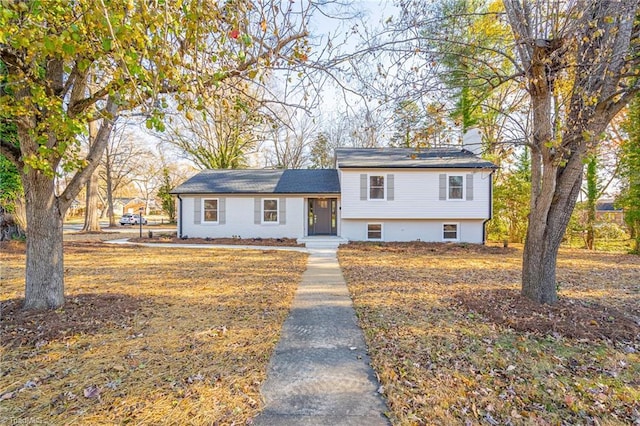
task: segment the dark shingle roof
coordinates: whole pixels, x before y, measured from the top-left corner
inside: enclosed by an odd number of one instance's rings
[[[303,169],[281,170],[247,170],[205,170],[194,176],[172,190],[172,194],[216,194],[222,193],[245,194],[291,194],[308,193],[312,194],[335,193],[340,193],[340,188],[337,171],[333,169]]]
[[[446,148],[431,148],[418,151],[411,148],[340,148],[336,150],[337,168],[497,168],[494,164],[479,157],[468,151],[455,148],[448,147]]]
[[[610,200],[601,200],[596,203],[596,210],[601,211],[608,211],[613,212],[622,211],[622,209],[615,206],[614,201]]]

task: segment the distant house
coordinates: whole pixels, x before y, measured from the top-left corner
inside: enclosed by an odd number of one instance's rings
[[[122,214],[127,213],[139,213],[140,209],[144,209],[146,208],[146,204],[144,200],[139,198],[135,198],[131,199],[128,199],[122,208]]]
[[[336,149],[336,168],[324,170],[210,170],[202,171],[173,190],[178,200],[178,232],[180,236],[197,237],[246,237],[277,238],[282,237],[302,239],[321,235],[356,241],[446,241],[483,243],[486,237],[485,224],[492,216],[492,175],[496,166],[463,149],[441,148],[417,151],[403,148],[357,149]]]
[[[621,208],[617,208],[614,204],[614,200],[608,199],[602,199],[597,201],[596,206],[596,221],[602,222],[615,223],[619,225],[624,225],[624,213]]]
[[[127,212],[124,209],[127,204],[131,199],[129,198],[115,198],[113,201],[113,210],[115,215],[121,215]]]

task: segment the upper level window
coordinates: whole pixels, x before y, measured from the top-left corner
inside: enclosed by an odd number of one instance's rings
[[[203,199],[203,222],[218,222],[218,199]]]
[[[278,223],[278,199],[263,199],[263,223]]]
[[[464,179],[462,175],[449,175],[448,178],[448,200],[462,200],[464,195],[463,187],[464,183]]]
[[[385,196],[384,191],[384,176],[369,176],[369,199],[377,199],[384,200]]]

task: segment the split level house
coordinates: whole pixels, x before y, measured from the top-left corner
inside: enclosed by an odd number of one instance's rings
[[[249,170],[204,170],[171,191],[177,197],[178,233],[181,237],[295,238],[302,241],[319,236],[331,236],[344,241],[411,241],[484,243],[486,238],[485,225],[492,216],[492,176],[497,166],[466,150],[458,148],[439,148],[420,150],[397,148],[363,149],[339,148],[335,155],[335,169]]]

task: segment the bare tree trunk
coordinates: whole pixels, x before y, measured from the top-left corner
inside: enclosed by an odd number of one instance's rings
[[[98,206],[98,188],[99,178],[96,170],[91,176],[86,185],[86,204],[84,225],[82,231],[85,232],[100,232],[101,230],[99,223]]]
[[[0,241],[8,241],[17,238],[23,237],[25,234],[24,230],[16,220],[14,214],[8,213],[0,204]]]
[[[82,232],[99,232],[101,231],[99,223],[98,208],[98,193],[99,175],[98,177],[97,166],[86,183],[86,197],[85,220]],[[95,143],[96,138],[98,131],[98,126],[95,120],[89,123],[89,142],[90,146]]]
[[[594,250],[595,240],[595,231],[597,196],[598,189],[597,188],[597,156],[592,155],[587,164],[586,183],[587,181],[587,215],[586,219],[587,223],[586,246],[590,250]]]
[[[576,177],[564,176],[565,179],[573,179],[573,184],[568,192],[553,200],[546,212],[538,212],[538,216],[545,215],[546,219],[543,225],[539,217],[530,216],[530,223],[527,233],[523,256],[522,287],[522,294],[527,297],[539,303],[554,304],[557,300],[556,266],[558,251],[578,196],[582,180],[582,174],[580,169]]]
[[[113,193],[113,189],[111,171],[110,163],[108,159],[105,163],[106,186],[107,204],[107,213],[109,221],[109,227],[115,227],[116,225],[114,213]],[[107,153],[104,154],[107,155]]]
[[[54,181],[41,172],[31,170],[22,178],[26,197],[26,207],[27,221],[29,225],[27,232],[25,287],[25,309],[56,309],[64,304],[63,259],[62,228],[64,212],[60,210],[59,200],[54,196]]]
[[[532,178],[531,201],[528,227],[523,258],[522,283],[522,294],[540,303],[553,303],[557,301],[555,277],[555,263],[557,255],[557,247],[554,251],[554,242],[550,241],[547,233],[548,221],[548,213],[551,205],[553,192],[546,188],[555,188],[555,170],[546,152],[541,147],[552,138],[551,101],[544,71],[544,65],[534,61],[533,73],[538,73],[545,84],[531,84],[530,88],[534,127],[532,153],[532,167],[531,172]]]
[[[25,198],[20,197],[15,200],[14,205],[15,210],[13,214],[13,219],[22,230],[26,231],[27,227],[26,208]]]

